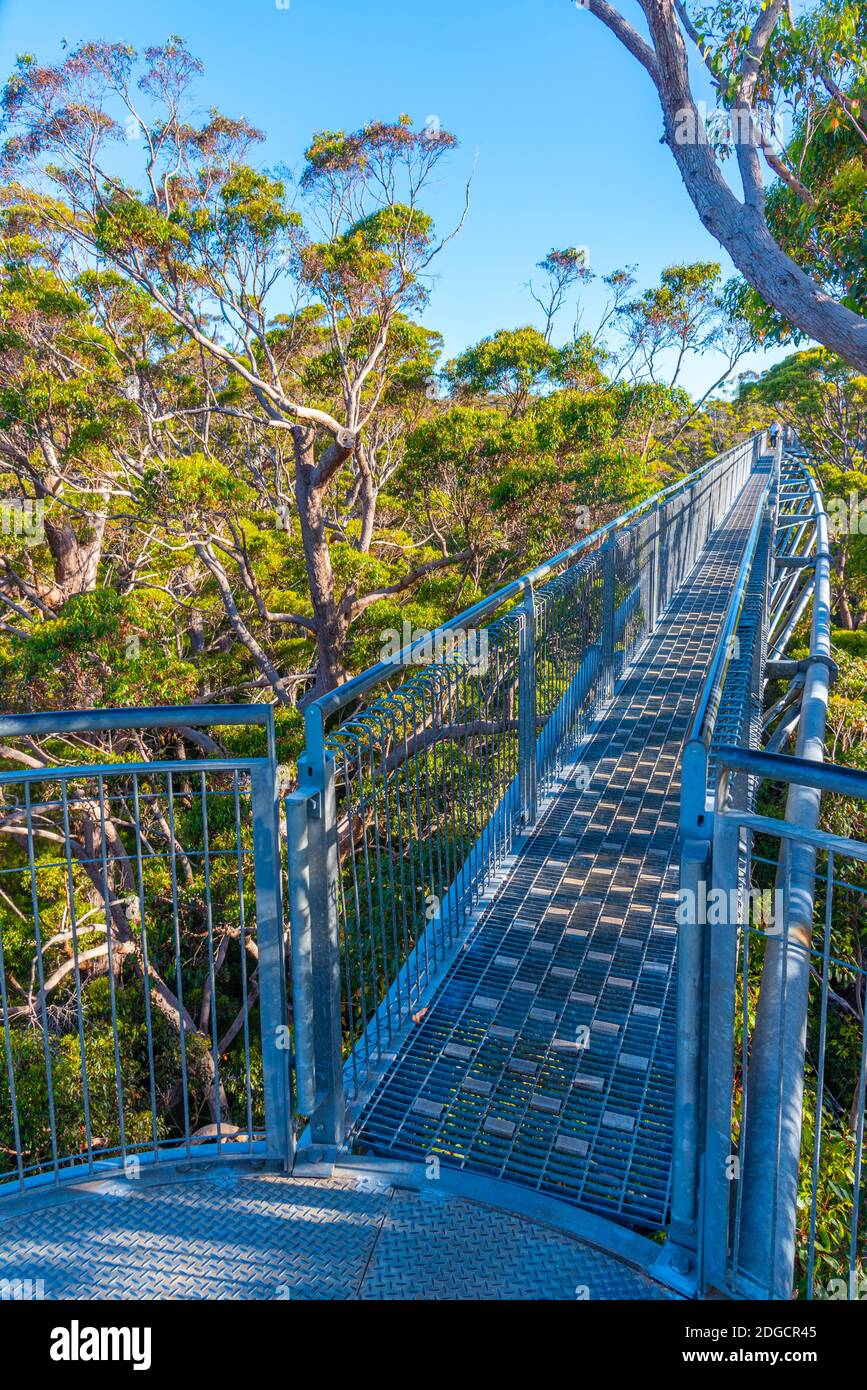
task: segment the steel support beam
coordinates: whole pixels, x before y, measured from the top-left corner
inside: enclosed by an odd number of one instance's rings
[[[668,1236],[673,1252],[670,1257],[673,1267],[683,1275],[695,1270],[698,1252],[699,1232],[699,1164],[702,1145],[702,1105],[705,1008],[695,1004],[703,999],[705,967],[705,927],[699,905],[706,900],[706,887],[710,848],[708,839],[685,840],[681,848],[677,972],[676,1098],[673,1137],[671,1220]]]
[[[259,973],[259,1002],[261,1022],[264,1103],[268,1152],[288,1170],[294,1160],[294,1140],[290,1075],[291,1045],[288,1018],[282,911],[281,872],[276,767],[265,762],[251,771],[256,927]]]
[[[315,1104],[310,1117],[311,1145],[324,1150],[323,1156],[333,1157],[345,1138],[345,1102],[342,1049],[342,1001],[338,906],[338,850],[333,756],[323,749],[316,760],[304,758],[299,762],[299,787],[306,799],[308,862],[306,891],[308,895],[310,926],[309,943],[313,1004],[305,1004],[303,1017],[312,1017],[312,1034],[315,1057]],[[302,887],[296,880],[295,892]]]
[[[616,539],[611,539],[602,547],[603,602],[602,641],[602,668],[606,691],[610,692],[614,683],[615,613],[616,561]]]
[[[807,844],[782,846],[776,883],[784,892],[784,927],[781,939],[768,941],[750,1053],[743,1179],[742,1267],[771,1297],[790,1298],[794,1274],[796,1217],[800,1158],[811,935],[814,903],[815,850]],[[810,481],[818,537],[810,656],[805,672],[796,755],[808,762],[822,763],[832,663],[830,643],[830,567],[827,519],[816,484]],[[784,817],[790,824],[812,830],[818,825],[821,794],[817,786],[790,784]]]

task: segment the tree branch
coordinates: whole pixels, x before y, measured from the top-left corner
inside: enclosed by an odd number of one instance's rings
[[[349,605],[350,614],[353,618],[371,604],[404,591],[432,573],[471,559],[474,553],[473,549],[466,549],[457,553],[432,560],[414,569],[393,585],[369,593],[359,598],[353,599]]]

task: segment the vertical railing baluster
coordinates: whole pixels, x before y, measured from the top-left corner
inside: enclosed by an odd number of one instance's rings
[[[176,836],[174,779],[172,771],[166,771],[169,838],[169,853],[173,942],[176,993],[178,1005],[179,1052],[181,1071],[181,1088],[185,1147],[188,1158],[191,1151],[190,1111],[189,1106],[189,1082],[186,1045],[187,1019],[184,1004],[184,991],[180,933],[178,884],[177,879],[177,854],[178,844]]]
[[[603,696],[608,696],[614,687],[615,607],[616,563],[616,540],[613,536],[602,546],[602,594],[603,608],[601,653]]]
[[[316,1099],[310,1118],[312,1143],[333,1152],[341,1145],[345,1132],[345,1102],[342,1054],[342,999],[338,896],[338,838],[337,834],[334,755],[326,751],[321,724],[316,722],[318,711],[311,711],[305,755],[298,764],[299,789],[307,794],[308,819],[307,826],[311,934],[310,938],[312,977]]]
[[[148,935],[148,917],[145,902],[142,853],[141,814],[138,773],[133,773],[133,806],[135,829],[135,849],[136,883],[142,963],[142,981],[148,1061],[149,1093],[151,1112],[152,1153],[156,1159],[158,1152],[158,1141],[154,1046],[150,990],[151,986]],[[68,838],[68,808],[65,807],[65,820],[67,843],[67,866],[72,894],[71,865]],[[76,988],[80,992],[80,979],[76,960]],[[84,1063],[83,1028],[81,1034],[81,1056]]]
[[[61,782],[61,796],[66,875],[66,891],[68,900],[75,988],[77,1029],[79,1042],[79,1058],[81,1066],[83,1115],[89,1172],[93,1173],[93,1143],[89,1083],[86,1050],[85,1023],[82,992],[82,981],[79,942],[78,914],[75,902],[75,887],[72,863],[71,836],[67,783],[65,777]],[[154,1116],[154,1132],[156,1127],[156,1121]]]
[[[125,1113],[118,1022],[117,987],[121,977],[123,954],[118,964],[115,952],[114,931],[112,912],[114,904],[108,878],[107,834],[104,775],[98,774],[98,799],[101,878],[100,890],[103,898],[107,949],[107,960],[115,1083],[118,1111],[119,1146],[122,1159],[125,1165],[127,1154]]]
[[[25,1178],[23,1161],[19,1110],[18,1105],[13,1050],[9,1014],[3,938],[3,925],[0,921],[0,1013],[2,1017],[4,1048],[12,1121],[12,1126],[19,1191],[24,1189]]]
[[[308,839],[308,794],[305,788],[285,797],[286,819],[287,871],[291,928],[291,965],[296,1101],[299,1113],[310,1115],[316,1107],[315,1073],[315,1052],[313,1031],[312,942]]]
[[[289,1036],[279,845],[277,770],[273,758],[252,768],[250,772],[253,827],[256,933],[259,957],[260,1009],[266,1138],[269,1154],[280,1161],[285,1170],[292,1166],[294,1155],[293,1115],[290,1082],[291,1041]]]
[[[248,1151],[252,1151],[253,1138],[252,1090],[249,1014],[249,990],[246,953],[248,944],[245,900],[242,831],[238,770],[233,768],[232,777],[238,904],[238,924],[243,1021],[242,1028],[244,1057],[245,1109]],[[144,924],[142,930],[144,940]]]
[[[519,751],[519,777],[521,822],[526,827],[535,824],[537,813],[537,786],[536,733],[537,710],[536,669],[536,608],[534,587],[530,584],[526,587],[521,608],[522,619],[520,627],[518,681]]]
[[[209,1010],[213,1080],[212,1113],[216,1114],[216,1138],[218,1156],[222,1151],[222,1135],[223,1125],[220,1068],[218,1041],[217,999],[214,939],[213,900],[212,890],[209,822],[207,800],[208,793],[206,774],[203,770],[200,774],[201,811],[202,821],[202,848],[205,894],[205,924],[207,936],[207,977],[209,993]]]

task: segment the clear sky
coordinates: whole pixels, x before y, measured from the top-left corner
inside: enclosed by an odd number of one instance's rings
[[[290,0],[286,9],[273,0],[38,0],[0,0],[0,69],[5,77],[19,52],[33,52],[40,61],[59,61],[62,39],[71,47],[83,39],[123,40],[141,48],[179,33],[206,66],[200,89],[202,111],[215,104],[231,115],[244,115],[268,134],[261,163],[297,166],[311,132],[324,128],[356,128],[372,117],[392,119],[405,110],[419,123],[434,115],[462,141],[428,207],[444,229],[460,210],[465,179],[475,165],[471,209],[465,228],[443,254],[426,323],[443,333],[449,356],[496,329],[539,320],[525,287],[536,262],[552,247],[588,245],[591,267],[601,274],[623,264],[637,264],[641,283],[652,283],[667,263],[719,259],[727,276],[733,270],[724,252],[701,226],[668,150],[660,142],[663,121],[649,77],[595,18],[566,0]],[[714,357],[692,364],[682,383],[698,392],[718,374]],[[584,327],[594,327],[598,296],[592,287],[585,295]],[[774,358],[757,355],[741,364],[757,369]]]

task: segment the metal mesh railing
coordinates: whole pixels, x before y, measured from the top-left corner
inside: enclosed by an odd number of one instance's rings
[[[345,1038],[355,1091],[370,1065],[381,1057],[415,1007],[426,983],[440,969],[453,942],[462,933],[479,885],[509,853],[515,829],[515,781],[519,759],[520,721],[518,668],[521,661],[521,620],[509,616],[487,629],[486,655],[475,669],[456,661],[416,670],[401,686],[338,727],[325,744],[334,764],[340,865],[339,896]]]
[[[511,851],[517,835],[534,825],[539,800],[582,743],[590,724],[691,569],[709,535],[739,494],[758,456],[760,440],[755,437],[511,585],[427,638],[315,703],[307,712],[307,750],[299,771],[299,790],[287,800],[295,1024],[298,1043],[299,1109],[311,1115],[311,1143],[339,1143],[344,1133],[344,1101],[357,1107],[394,1052],[397,1036],[419,1012],[466,929],[479,897]]]
[[[280,891],[276,860],[275,771],[271,758],[120,762],[116,758],[93,766],[48,766],[0,774],[0,1007],[0,1193],[71,1177],[98,1176],[119,1169],[134,1178],[143,1163],[261,1153],[289,1157],[288,1038],[284,983],[280,985]],[[3,723],[25,737],[28,717],[4,717]],[[150,712],[115,712],[131,723]],[[86,725],[87,715],[64,717]]]
[[[867,794],[867,774],[823,764],[806,773],[789,758],[762,756],[756,760],[756,771],[766,775],[764,801],[782,803],[787,784],[809,776],[822,791],[826,818],[843,831],[833,834],[734,809],[718,812],[715,879],[722,883],[734,855],[748,864],[745,886],[731,889],[719,920],[734,930],[717,932],[713,944],[715,1027],[710,1121],[719,1134],[718,1150],[707,1157],[711,1229],[719,1228],[709,1247],[715,1284],[741,1296],[863,1299],[867,1285],[867,1192],[865,1188],[864,1140],[867,1045],[864,1022],[867,976],[867,842],[851,837],[852,826],[863,826]],[[745,754],[722,750],[722,777],[751,760]]]
[[[757,517],[685,753],[682,789],[676,1132],[670,1236],[682,1269],[696,1269],[698,1287],[755,1297],[861,1297],[865,1286],[865,1220],[862,1188],[865,1069],[864,876],[863,807],[867,799],[867,776],[822,763],[829,687],[835,667],[830,655],[830,561],[827,518],[816,479],[799,451],[784,450],[779,439],[764,517]],[[803,661],[779,659],[813,599],[809,654]],[[764,678],[789,680],[788,690],[762,715]],[[835,804],[848,805],[839,835],[818,831],[821,798],[827,815],[839,822]],[[795,758],[779,753],[797,735]],[[756,796],[772,815],[755,815]]]

